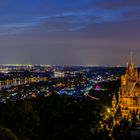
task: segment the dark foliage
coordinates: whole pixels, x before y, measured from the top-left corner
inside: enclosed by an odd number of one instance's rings
[[[3,127],[4,126],[13,132],[13,136],[15,134],[18,138],[20,140],[27,140],[25,139],[34,140],[48,140],[67,139],[84,140],[88,140],[93,139],[93,135],[90,130],[92,124],[93,125],[97,120],[97,114],[95,106],[95,103],[91,100],[83,98],[77,98],[77,99],[63,95],[64,96],[59,96],[55,93],[50,96],[46,98],[38,98],[30,100],[14,102],[10,102],[6,104],[0,104],[0,123]]]

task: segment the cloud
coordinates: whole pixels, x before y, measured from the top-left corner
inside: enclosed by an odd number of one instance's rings
[[[107,0],[105,0],[100,2],[99,2],[95,4],[94,1],[92,4],[94,7],[106,9],[118,9],[122,8],[131,7],[138,6],[140,3],[140,1],[138,0],[116,0],[118,1],[110,0],[105,1]]]
[[[137,12],[138,14],[140,10],[139,7],[139,1],[135,0],[128,0],[120,1],[122,0],[115,1],[111,0],[105,1],[107,0],[88,0],[68,1],[60,0],[59,2],[56,0],[50,1],[46,0],[38,1],[37,0],[33,1],[34,0],[28,1],[23,1],[19,2],[18,0],[9,0],[7,1],[2,1],[2,5],[0,9],[1,13],[0,26],[0,34],[6,34],[7,30],[13,34],[22,33],[30,31],[33,31],[34,27],[38,27],[39,28],[42,26],[46,28],[46,31],[53,31],[51,32],[58,31],[78,31],[83,29],[87,27],[89,24],[94,23],[110,22],[115,21],[113,22],[123,21],[127,20],[132,19],[132,15],[134,15],[133,18],[139,19],[139,17],[133,14],[136,14],[131,12],[137,8]],[[88,5],[90,6],[92,7],[88,7]]]
[[[125,17],[133,19],[140,19],[140,8],[136,9],[136,8],[130,11],[125,12],[124,15]]]

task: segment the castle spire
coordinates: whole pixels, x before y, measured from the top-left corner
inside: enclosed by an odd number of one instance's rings
[[[133,52],[131,50],[130,55],[129,61],[131,61],[128,63],[133,64]]]
[[[138,72],[138,76],[139,78],[138,78],[140,82],[140,72],[139,70]]]
[[[116,98],[114,93],[112,100],[113,101],[117,102],[116,101]]]
[[[114,109],[116,106],[117,101],[114,93],[112,100],[112,108]]]

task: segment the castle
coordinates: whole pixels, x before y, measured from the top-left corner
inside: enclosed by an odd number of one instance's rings
[[[116,111],[119,107],[121,113],[121,117],[124,118],[131,119],[133,115],[138,117],[137,118],[139,119],[140,109],[140,81],[138,73],[138,71],[134,66],[133,62],[132,61],[132,54],[131,54],[128,66],[127,67],[124,75],[121,76],[121,86],[120,88],[117,96],[113,95],[112,104],[112,108],[114,115]]]

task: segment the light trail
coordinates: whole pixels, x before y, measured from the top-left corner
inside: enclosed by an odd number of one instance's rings
[[[84,94],[84,95],[89,97],[94,100],[100,100],[100,98],[97,98],[93,96],[89,95],[89,93],[87,92],[85,93]]]

